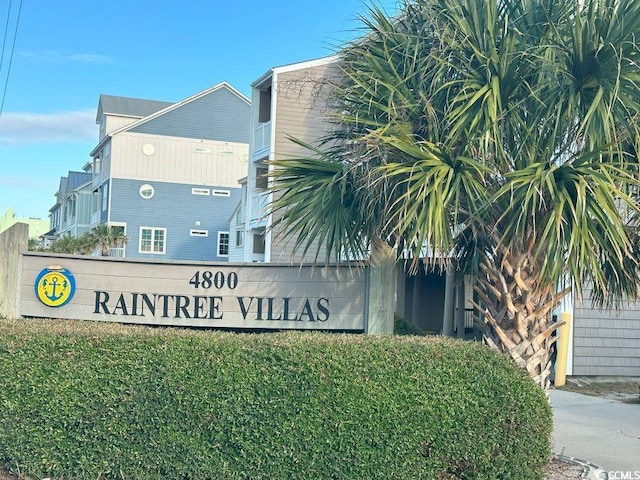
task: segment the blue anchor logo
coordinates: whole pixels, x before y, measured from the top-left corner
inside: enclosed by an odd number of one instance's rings
[[[58,295],[56,295],[57,289],[59,285],[59,280],[56,275],[50,282],[47,278],[43,278],[42,285],[45,292],[49,291],[52,293],[45,293],[46,297],[53,302],[57,302],[63,295],[68,286],[68,283],[66,279],[62,279],[61,289],[61,293]]]
[[[75,292],[75,280],[70,271],[60,266],[51,266],[42,270],[37,277],[34,285],[36,297],[44,304],[51,307],[59,307],[64,305],[70,301]]]

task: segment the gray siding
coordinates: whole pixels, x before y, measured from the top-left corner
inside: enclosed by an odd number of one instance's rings
[[[600,310],[593,308],[590,301],[586,299],[582,304],[577,304],[574,309],[573,368],[573,375],[630,376],[640,376],[640,302],[636,302],[625,305],[619,310]],[[591,293],[587,291],[585,297]]]
[[[232,142],[241,143],[248,143],[250,136],[250,105],[224,86],[206,95],[196,99],[130,130],[139,133]]]
[[[219,197],[192,194],[192,188],[212,188],[201,185],[179,184],[163,182],[149,182],[134,180],[112,179],[112,187],[111,222],[125,222],[128,240],[126,251],[126,258],[143,258],[151,261],[155,259],[164,260],[227,261],[228,257],[218,257],[217,252],[218,232],[229,232],[229,220],[240,199],[240,188],[220,187],[231,192],[229,197]],[[162,255],[139,252],[139,239],[140,227],[166,228],[166,252]],[[152,198],[145,200],[139,194],[139,187],[146,183],[152,184],[155,192]],[[208,237],[190,237],[190,229],[208,230]]]

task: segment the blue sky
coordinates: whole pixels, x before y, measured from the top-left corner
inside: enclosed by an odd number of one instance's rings
[[[367,3],[363,0],[280,0],[273,2],[246,0],[112,0],[105,2],[90,0],[23,0],[16,41],[0,124],[0,215],[11,206],[18,216],[47,218],[60,178],[70,170],[81,170],[98,139],[98,128],[94,121],[100,93],[166,101],[178,101],[225,80],[245,94],[250,93],[250,83],[272,67],[329,55],[346,40],[356,37],[361,26],[358,17],[366,12]],[[5,52],[0,71],[0,100],[8,69],[9,58],[20,0],[0,0],[0,34],[4,35],[4,28],[10,4],[11,10]],[[397,5],[396,0],[383,0],[375,2],[391,13]]]

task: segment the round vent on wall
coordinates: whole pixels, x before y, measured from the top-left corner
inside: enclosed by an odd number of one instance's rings
[[[154,146],[152,144],[146,143],[148,144],[144,144],[142,148],[143,153],[148,156],[153,155],[153,154],[155,150]]]
[[[153,197],[154,193],[154,187],[149,184],[145,184],[140,187],[139,192],[140,196],[144,199],[149,199]]]

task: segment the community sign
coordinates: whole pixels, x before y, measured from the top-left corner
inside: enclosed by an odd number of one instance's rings
[[[275,329],[364,330],[366,325],[367,270],[353,267],[283,266],[268,264],[193,264],[175,262],[157,263],[96,258],[60,257],[26,254],[23,259],[19,309],[22,316],[33,317],[80,319],[142,324],[230,328]]]

